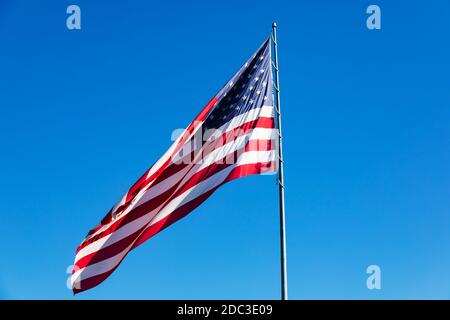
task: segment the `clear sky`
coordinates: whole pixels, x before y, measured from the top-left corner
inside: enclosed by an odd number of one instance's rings
[[[170,136],[175,128],[184,128],[269,34],[273,19],[278,22],[285,158],[288,267],[290,297],[294,299],[313,298],[375,299],[382,298],[450,298],[450,4],[447,0],[423,1],[195,1],[44,1],[0,0],[0,198],[2,206],[0,228],[0,298],[106,299],[111,298],[164,299],[278,299],[279,293],[278,191],[273,176],[253,176],[226,184],[196,211],[134,250],[104,284],[74,297],[66,287],[67,269],[73,262],[75,251],[82,239],[141,174],[171,145]],[[69,31],[66,27],[66,7],[72,3],[81,6],[82,30]],[[366,7],[378,3],[382,13],[382,30],[366,29]],[[366,289],[366,267],[373,264],[381,266],[382,290]]]

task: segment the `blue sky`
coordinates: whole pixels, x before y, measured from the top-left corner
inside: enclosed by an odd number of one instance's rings
[[[271,176],[253,176],[225,185],[191,215],[162,232],[131,253],[110,278],[96,288],[74,297],[66,287],[66,268],[72,264],[77,245],[134,181],[169,147],[172,130],[185,127],[270,33],[272,20],[278,21],[284,135],[289,292],[292,299],[335,299],[450,298],[450,52],[449,1],[235,1],[133,1],[112,3],[108,1],[38,1],[0,0],[0,184],[1,215],[0,298],[111,299],[279,299],[278,203],[276,183]],[[382,30],[372,32],[366,28],[366,7],[378,3],[382,13]],[[70,31],[66,28],[66,7],[72,3],[81,6],[82,30]],[[373,263],[382,267],[382,290],[366,289],[366,268]]]

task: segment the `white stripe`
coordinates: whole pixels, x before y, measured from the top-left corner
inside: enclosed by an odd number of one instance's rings
[[[252,151],[246,152],[239,158],[237,162],[237,166],[246,165],[254,163],[267,163],[275,160],[276,158],[276,150],[272,150],[268,151]]]

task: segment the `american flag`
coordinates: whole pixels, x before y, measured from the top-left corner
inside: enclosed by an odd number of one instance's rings
[[[140,178],[113,207],[95,228],[90,231],[77,249],[71,280],[72,289],[74,293],[82,292],[96,286],[103,281],[114,271],[129,252],[153,236],[191,212],[202,203],[217,189],[226,182],[249,175],[276,172],[276,142],[279,134],[275,128],[273,97],[272,66],[270,41],[268,38],[255,53],[212,99],[159,160],[149,169]]]

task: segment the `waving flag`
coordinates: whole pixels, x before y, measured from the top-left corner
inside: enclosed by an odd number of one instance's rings
[[[97,227],[91,230],[77,249],[74,266],[71,277],[72,289],[76,293],[92,288],[102,282],[114,271],[129,252],[156,234],[191,212],[211,195],[221,185],[232,180],[249,175],[276,171],[276,148],[277,132],[275,128],[272,87],[272,64],[269,39],[268,39],[207,105],[161,158],[132,186],[118,203],[110,210]]]

